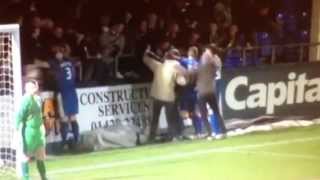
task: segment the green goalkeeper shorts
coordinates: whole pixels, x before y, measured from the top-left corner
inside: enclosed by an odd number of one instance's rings
[[[40,148],[45,146],[45,132],[44,127],[38,128],[36,128],[26,127],[24,131],[23,132],[23,143],[24,153],[29,154],[33,154]]]

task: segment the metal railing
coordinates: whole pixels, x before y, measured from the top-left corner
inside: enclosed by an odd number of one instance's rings
[[[320,42],[315,43],[296,43],[280,45],[268,45],[262,46],[244,47],[240,47],[227,49],[223,50],[225,55],[228,51],[234,50],[239,52],[240,58],[240,66],[248,66],[248,62],[249,56],[254,56],[259,59],[262,58],[268,58],[268,64],[282,63],[282,55],[287,54],[293,53],[298,56],[296,56],[292,59],[290,59],[290,62],[304,62],[309,61],[309,53],[310,49],[316,47],[320,47]],[[134,71],[137,66],[135,66],[134,62],[130,61],[124,61],[125,58],[127,60],[131,58],[135,58],[135,53],[128,53],[115,58],[115,62],[114,71],[117,72],[121,72],[121,68],[126,67],[125,69],[131,69]],[[264,49],[270,52],[267,56],[260,54]],[[80,74],[82,74],[82,68],[80,66]],[[86,58],[94,58],[89,56]],[[81,75],[80,79],[83,79],[82,75]],[[94,57],[95,58],[102,58],[100,57]],[[264,62],[260,62],[263,64]],[[289,51],[291,52],[284,52]]]
[[[285,53],[279,51],[282,51],[290,49],[296,49],[298,55],[297,59],[292,59],[292,62],[303,62],[304,60],[308,61],[309,54],[310,48],[318,47],[320,46],[320,42],[316,42],[318,43],[296,43],[281,45],[268,45],[262,46],[246,47],[234,48],[225,50],[225,52],[229,50],[237,50],[241,52],[241,55],[242,65],[245,66],[247,65],[247,55],[251,53],[256,53],[256,56],[259,56],[259,54],[262,50],[263,49],[270,49],[270,64],[273,64],[278,63],[277,61],[279,57],[277,56],[282,56],[280,55]]]

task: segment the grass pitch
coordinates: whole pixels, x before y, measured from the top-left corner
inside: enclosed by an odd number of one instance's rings
[[[281,130],[265,133],[258,133],[212,141],[202,140],[186,141],[162,144],[141,146],[136,148],[128,149],[114,150],[85,154],[60,156],[50,159],[46,162],[47,166],[48,174],[50,180],[252,180],[320,180],[320,126],[311,126],[313,127]],[[39,179],[34,163],[32,167],[32,179]]]

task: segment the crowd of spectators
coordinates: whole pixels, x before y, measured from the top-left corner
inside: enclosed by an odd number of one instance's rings
[[[138,0],[132,1],[120,0],[114,1],[92,0],[58,0],[54,1],[46,0],[11,0],[1,5],[2,10],[1,21],[5,23],[18,22],[22,28],[22,56],[23,64],[30,64],[48,60],[52,55],[51,47],[55,44],[65,44],[65,55],[80,61],[83,68],[82,81],[95,81],[102,85],[107,80],[126,77],[136,78],[143,77],[148,79],[150,73],[142,62],[142,56],[147,45],[151,45],[152,51],[161,57],[166,51],[172,47],[178,48],[183,55],[191,45],[201,48],[204,44],[215,43],[222,49],[224,62],[226,66],[241,60],[242,54],[239,48],[251,48],[264,45],[308,42],[308,36],[310,17],[310,1],[302,3],[298,0],[285,1],[271,0],[163,0]],[[258,51],[251,51],[247,53],[248,57],[254,57],[253,64],[260,63],[261,59],[268,60],[271,55],[271,48],[262,48]],[[286,57],[285,48],[277,53],[282,61],[294,61],[290,57]],[[115,59],[120,59],[120,70],[118,70],[119,65]],[[128,65],[121,69],[121,62]]]

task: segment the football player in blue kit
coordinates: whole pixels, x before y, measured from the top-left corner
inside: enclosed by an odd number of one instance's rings
[[[52,51],[55,53],[55,57],[49,61],[50,67],[53,71],[56,79],[57,91],[61,94],[61,98],[63,110],[66,120],[61,120],[61,128],[62,144],[64,147],[67,143],[67,137],[69,130],[69,126],[71,123],[71,129],[74,139],[74,143],[78,143],[79,137],[79,126],[76,117],[78,113],[78,99],[76,91],[76,71],[75,66],[76,66],[75,62],[70,59],[64,55],[66,50],[65,44],[58,44],[53,46]]]
[[[198,114],[196,110],[197,98],[197,93],[195,89],[195,77],[191,75],[190,77],[189,75],[189,82],[181,91],[181,95],[179,104],[181,115],[183,119],[191,118],[194,128],[196,137],[200,137],[202,132],[201,125],[201,121],[199,113]],[[192,71],[197,69],[198,65],[198,57],[199,51],[197,47],[193,46],[188,49],[188,57],[185,57],[180,60],[180,64],[189,71]]]

